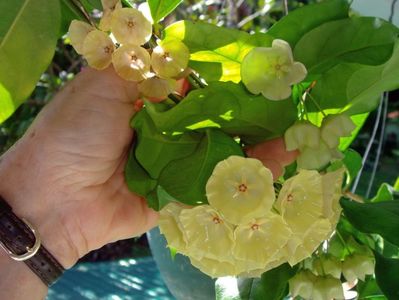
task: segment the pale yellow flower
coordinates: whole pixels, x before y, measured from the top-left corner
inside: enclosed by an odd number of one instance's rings
[[[263,217],[254,220],[246,224],[239,225],[234,232],[235,244],[233,250],[233,255],[240,260],[255,262],[261,266],[265,266],[270,262],[274,261],[274,257],[282,247],[284,247],[291,235],[291,231],[280,215],[270,212]]]
[[[284,134],[284,139],[287,151],[290,151],[298,149],[302,149],[306,147],[314,148],[315,149],[319,148],[321,136],[320,135],[320,130],[318,127],[307,121],[298,121],[293,125],[286,130]]]
[[[241,65],[241,77],[244,84],[251,93],[256,94],[262,93],[265,98],[272,100],[280,100],[288,98],[291,94],[291,85],[298,83],[306,77],[307,71],[304,65],[299,62],[294,62],[291,47],[287,42],[276,38],[272,43],[272,47],[257,47],[250,51],[244,58]]]
[[[346,169],[342,168],[335,171],[326,173],[327,174],[322,175],[323,202],[323,216],[329,220],[333,228],[335,228],[339,220],[341,213],[342,209],[339,203],[339,201],[342,195],[342,187],[345,170]]]
[[[73,20],[70,25],[69,27],[68,34],[71,44],[79,55],[83,53],[83,43],[85,39],[89,32],[90,32],[96,29],[88,23],[76,20]]]
[[[343,288],[340,280],[329,276],[317,276],[317,281],[316,279],[313,285],[312,295],[310,299],[315,300],[319,300],[340,299],[345,299],[344,294]]]
[[[317,279],[317,277],[309,271],[305,270],[299,272],[293,277],[289,280],[289,288],[291,296],[295,298],[295,297],[299,296],[305,299],[310,299],[312,295],[313,287],[314,283]]]
[[[82,53],[89,65],[93,68],[100,70],[107,68],[111,64],[113,51],[114,53],[115,46],[113,42],[110,37],[106,33],[99,30],[94,30],[89,32],[84,40],[83,45],[83,49]]]
[[[374,273],[375,262],[373,257],[369,255],[359,254],[356,253],[346,257],[342,264],[342,272],[344,276],[348,282],[353,282],[357,279],[364,281],[366,275],[370,275]]]
[[[231,250],[234,246],[233,235],[233,226],[224,220],[222,216],[214,209],[208,205],[202,205],[187,209],[183,209],[180,214],[179,218],[183,228],[187,242],[187,254],[191,257],[195,257],[196,259],[204,257],[214,259],[219,261],[232,262]]]
[[[160,41],[158,45],[153,50],[151,57],[151,66],[158,76],[164,78],[170,78],[178,76],[182,72],[187,68],[188,63],[190,55],[188,48],[186,47],[184,43],[178,40],[169,39],[169,40]]]
[[[112,56],[112,60],[114,68],[118,75],[122,77],[123,79],[131,81],[140,81],[145,79],[147,75],[150,71],[150,56],[148,52],[143,48],[139,46],[131,45],[123,45],[116,50]]]
[[[271,208],[275,199],[272,173],[259,160],[251,158],[245,158],[237,156],[230,156],[229,158],[222,161],[217,164],[213,172],[206,185],[206,194],[210,205],[216,209],[230,222],[237,225],[248,223],[251,219],[263,217]]]
[[[327,145],[321,140],[318,148],[305,147],[300,150],[300,154],[297,158],[297,168],[300,169],[316,170],[321,168],[325,166],[330,162],[332,158],[332,154],[331,149],[329,149]]]
[[[341,137],[351,136],[351,132],[357,127],[353,122],[349,116],[342,114],[338,114],[336,115],[329,115],[323,119],[321,129],[321,137],[328,146],[330,148],[334,148],[338,147],[339,143]]]
[[[224,261],[223,262],[213,259],[203,257],[203,258],[199,259],[193,258],[195,257],[190,257],[191,264],[206,274],[213,278],[228,276],[234,276],[239,273],[238,272],[236,265],[234,262],[232,263]]]
[[[160,210],[159,220],[159,224],[160,232],[164,234],[169,246],[175,249],[180,253],[185,253],[186,251],[187,244],[186,240],[184,236],[184,232],[179,217],[182,210],[183,206],[175,202],[171,202]]]
[[[163,78],[153,77],[144,80],[138,84],[138,89],[141,94],[146,97],[160,100],[164,99],[176,89],[177,85],[177,81],[173,79],[169,78]]]
[[[99,27],[101,30],[105,31],[109,31],[111,28],[112,13],[116,10],[122,8],[121,0],[101,0],[102,5],[103,9],[103,14],[100,20]]]
[[[117,9],[112,13],[111,30],[117,41],[122,44],[142,45],[149,41],[151,37],[152,33],[152,25],[145,17],[141,12],[136,9],[132,8],[123,8]]]
[[[333,256],[329,255],[330,256],[326,256],[315,258],[312,262],[312,272],[317,275],[321,276],[325,275],[329,275],[335,278],[340,279],[342,271],[342,265],[341,261],[337,258]]]

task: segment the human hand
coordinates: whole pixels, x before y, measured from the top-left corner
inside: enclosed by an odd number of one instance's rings
[[[26,219],[35,226],[42,237],[44,246],[67,268],[73,265],[79,257],[109,242],[142,234],[156,224],[157,214],[147,207],[145,200],[131,193],[126,186],[123,173],[128,151],[134,133],[128,124],[135,111],[133,101],[138,97],[135,83],[128,82],[118,77],[112,68],[102,71],[98,71],[88,68],[76,76],[43,110],[21,140],[3,156],[0,165],[0,193],[9,203],[17,215]]]

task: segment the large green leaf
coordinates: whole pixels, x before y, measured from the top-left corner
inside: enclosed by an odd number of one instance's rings
[[[380,19],[369,17],[360,17],[327,22],[317,27],[306,34],[299,40],[294,49],[294,55],[297,60],[305,64],[310,74],[321,74],[335,65],[342,62],[347,62],[364,64],[369,65],[378,65],[384,63],[391,57],[394,44],[396,40],[399,30],[392,24],[386,21]]]
[[[229,136],[219,130],[209,129],[201,141],[194,153],[187,157],[180,159],[171,161],[163,170],[159,178],[159,185],[172,197],[183,203],[191,205],[195,205],[207,203],[205,192],[205,186],[217,163],[227,158],[232,155],[244,156],[241,147]]]
[[[181,21],[173,24],[166,28],[164,34],[166,38],[175,38],[183,41],[190,50],[190,66],[200,73],[208,82],[213,81],[229,81],[238,82],[241,80],[240,71],[241,62],[247,53],[256,46],[270,46],[272,41],[272,37],[266,34],[257,34],[251,35],[245,32],[238,30],[225,28],[201,22],[195,23],[188,21]]]
[[[392,201],[373,203],[360,203],[341,198],[340,203],[346,216],[350,223],[360,231],[366,233],[373,233],[380,234],[385,239],[399,247],[399,201]]]
[[[59,32],[60,22],[60,8],[59,1],[35,0],[16,0],[12,1],[0,1],[0,9],[1,13],[0,26],[0,123],[7,119],[20,104],[29,97],[41,75],[45,70],[51,61],[55,48]]]
[[[349,8],[347,0],[333,0],[329,1],[325,1],[315,4],[307,5],[302,8],[293,11],[273,25],[268,32],[271,35],[276,38],[282,39],[290,43],[293,48],[302,37],[302,36],[312,29],[326,22],[346,18],[348,17],[348,10]]]
[[[174,10],[183,0],[147,0],[147,2],[150,8],[151,13],[154,23],[157,23],[166,16]]]
[[[184,134],[174,135],[169,135],[163,134],[156,129],[155,126],[145,110],[143,110],[133,118],[132,128],[135,128],[137,136],[137,145],[135,151],[135,157],[152,178],[158,178],[162,170],[170,161],[182,158],[194,152],[198,145],[203,135],[198,133],[190,132]]]
[[[158,111],[155,104],[147,103],[147,109],[155,124],[160,131],[171,132],[213,127],[220,128],[227,133],[247,137],[271,138],[282,135],[287,128],[296,120],[297,114],[297,110],[293,102],[289,99],[281,101],[271,101],[266,99],[262,96],[256,96],[249,93],[241,85],[228,82],[214,82],[205,88],[193,91],[178,105],[168,111],[162,112]]]
[[[376,264],[375,268],[375,272],[376,280],[382,292],[391,300],[395,300],[399,299],[399,287],[398,283],[399,275],[399,259],[387,258],[376,252],[375,251]]]

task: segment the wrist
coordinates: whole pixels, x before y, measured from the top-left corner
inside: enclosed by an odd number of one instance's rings
[[[11,207],[15,215],[26,220],[35,228],[41,239],[43,245],[51,254],[64,268],[68,268],[75,264],[79,256],[77,251],[64,225],[64,220],[57,208],[51,205],[50,197],[58,197],[61,195],[55,191],[53,187],[45,176],[41,177],[40,168],[37,162],[41,161],[37,155],[38,147],[33,143],[28,143],[24,137],[11,149],[4,154],[0,160],[0,193]]]

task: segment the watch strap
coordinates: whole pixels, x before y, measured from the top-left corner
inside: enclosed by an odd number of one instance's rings
[[[13,260],[22,261],[48,286],[52,285],[63,273],[64,269],[61,265],[40,243],[40,238],[33,228],[26,221],[19,218],[13,213],[11,208],[4,199],[0,195],[0,245]]]

